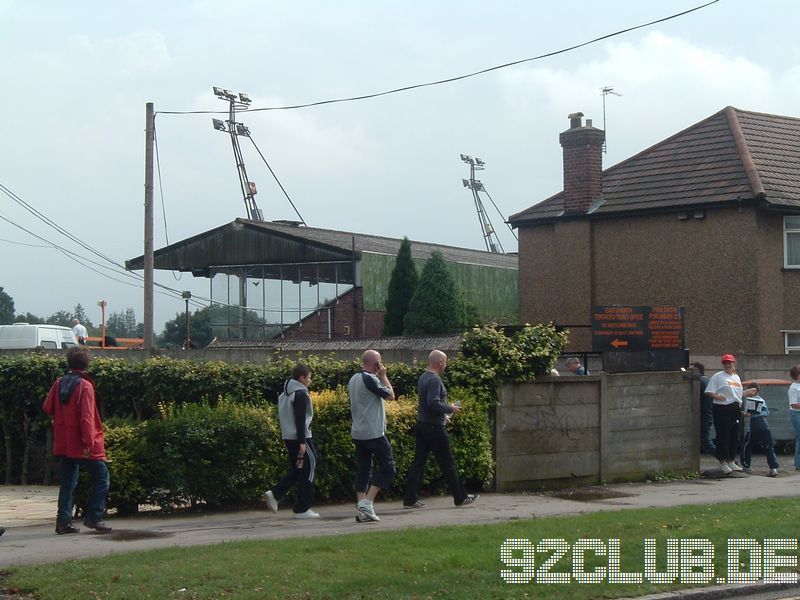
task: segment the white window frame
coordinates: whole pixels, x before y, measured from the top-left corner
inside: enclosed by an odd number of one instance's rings
[[[796,353],[800,353],[800,345],[795,345],[793,346],[789,344],[789,339],[790,335],[800,335],[800,330],[784,330],[782,332],[784,336],[784,346],[785,354]]]
[[[800,234],[800,226],[789,228],[787,226],[787,218],[799,218],[800,215],[783,216],[783,239],[784,261],[784,269],[800,269],[800,263],[796,264],[788,264],[788,234]]]

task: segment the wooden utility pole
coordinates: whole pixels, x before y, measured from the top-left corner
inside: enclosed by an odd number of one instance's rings
[[[144,330],[143,341],[145,350],[152,350],[154,346],[154,279],[153,212],[154,171],[153,167],[154,147],[154,104],[150,101],[146,106],[146,135],[145,158],[144,241]]]

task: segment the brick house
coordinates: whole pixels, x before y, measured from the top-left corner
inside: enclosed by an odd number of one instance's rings
[[[519,230],[519,312],[521,321],[550,321],[571,327],[571,350],[590,349],[589,315],[593,305],[677,305],[685,307],[686,344],[693,354],[718,354],[724,351],[777,354],[800,349],[800,126],[800,119],[726,108],[610,168],[602,170],[603,131],[582,120],[582,113],[570,114],[570,128],[560,134],[564,164],[564,191],[510,217],[509,222]]]

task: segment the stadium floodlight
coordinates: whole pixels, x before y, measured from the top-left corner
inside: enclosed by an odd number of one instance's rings
[[[225,98],[225,92],[223,88],[216,86],[213,87],[213,92],[216,96],[221,98]]]
[[[226,126],[225,122],[219,119],[213,118],[212,120],[214,129],[224,132],[228,132],[227,126]]]
[[[235,93],[229,90],[225,89],[224,92],[225,97],[230,100],[236,100],[237,96]]]
[[[236,134],[249,137],[250,135],[250,131],[248,127],[241,123],[236,123]]]
[[[460,154],[460,157],[463,162],[472,164],[472,158],[469,156],[464,154]]]
[[[462,179],[463,187],[468,188],[470,188],[471,187],[470,182],[470,180],[466,179]]]
[[[239,98],[241,102],[245,104],[249,104],[252,102],[250,98],[247,94],[243,93],[239,93]]]
[[[484,166],[485,164],[485,162],[481,159],[476,157],[474,160],[475,160],[475,164],[478,166]]]

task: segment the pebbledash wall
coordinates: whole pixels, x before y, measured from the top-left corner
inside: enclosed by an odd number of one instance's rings
[[[642,480],[657,471],[699,471],[699,381],[691,375],[681,372],[659,372],[655,373],[609,374],[580,377],[542,377],[531,383],[501,385],[496,416],[496,491],[501,492],[530,489],[549,489],[605,482]]]

